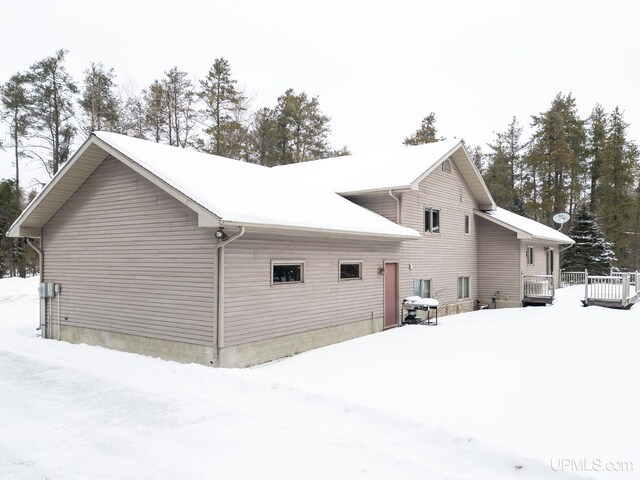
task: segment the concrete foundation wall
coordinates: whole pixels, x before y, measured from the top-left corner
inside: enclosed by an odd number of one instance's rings
[[[513,300],[504,300],[496,299],[496,308],[520,308],[523,306],[521,301]],[[493,308],[493,305],[490,305],[490,308]]]
[[[335,326],[222,348],[219,353],[213,346],[198,345],[106,331],[87,328],[61,325],[59,338],[57,324],[50,325],[51,338],[78,344],[82,343],[133,353],[186,363],[194,363],[224,367],[246,367],[293,355],[302,352],[382,331],[383,327],[383,317]]]
[[[62,325],[60,329],[60,339],[75,344],[85,344],[99,346],[125,352],[133,353],[186,363],[195,363],[207,365],[216,365],[217,350],[212,346],[201,345],[165,340],[142,336],[126,334],[88,328]],[[51,338],[58,339],[58,326],[54,322],[51,326]]]
[[[221,348],[216,366],[223,367],[246,367],[289,356],[306,351],[382,331],[383,327],[383,316],[373,319],[317,329],[304,332],[230,346]]]

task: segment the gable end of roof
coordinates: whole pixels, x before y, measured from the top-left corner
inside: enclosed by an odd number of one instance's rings
[[[215,227],[220,225],[220,218],[159,178],[98,137],[93,133],[60,169],[52,179],[27,207],[11,226],[6,234],[9,237],[40,237],[42,228],[106,158],[111,155],[198,214],[199,226]]]

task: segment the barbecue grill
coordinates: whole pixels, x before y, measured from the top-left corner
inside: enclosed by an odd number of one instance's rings
[[[439,303],[437,299],[429,298],[424,298],[417,296],[411,296],[413,297],[408,297],[403,300],[403,309],[407,311],[407,314],[403,321],[403,324],[413,324],[434,325],[438,325],[438,309]],[[423,319],[418,316],[418,311],[427,311],[427,318]],[[435,318],[433,322],[431,319],[431,311],[435,310]]]

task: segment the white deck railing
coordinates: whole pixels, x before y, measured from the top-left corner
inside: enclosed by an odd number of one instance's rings
[[[553,275],[523,275],[522,279],[523,283],[523,298],[554,298],[554,286]]]
[[[585,282],[585,298],[587,301],[592,300],[605,300],[618,301],[624,304],[637,298],[640,292],[640,286],[637,281],[638,272],[612,272],[611,276],[587,276],[587,282]]]
[[[630,283],[634,285],[638,284],[637,283],[637,280],[638,272],[615,272],[611,271],[611,276],[617,277],[621,277],[625,275],[629,275]]]
[[[585,298],[588,300],[622,300],[623,298],[627,298],[624,294],[626,289],[628,293],[628,276],[617,275],[613,276],[594,276],[588,275],[585,284]]]
[[[609,306],[625,307],[634,302],[640,295],[639,271],[631,272],[623,272],[611,271],[609,275],[589,275],[586,270],[583,272],[561,272],[560,285],[563,287],[575,285],[584,284],[585,292],[585,297],[583,301],[585,305],[591,304]]]
[[[583,285],[585,282],[586,274],[585,270],[581,272],[562,272],[561,277],[560,286],[564,287],[576,285]]]

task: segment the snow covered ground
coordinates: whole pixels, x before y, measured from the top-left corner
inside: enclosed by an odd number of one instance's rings
[[[251,369],[230,370],[182,364],[94,347],[37,339],[37,280],[0,279],[0,479],[243,479],[355,479],[526,479],[559,478],[640,479],[640,389],[637,371],[640,364],[640,306],[625,312],[578,306],[582,287],[563,288],[552,307],[477,312],[444,318],[438,327],[409,326],[335,345]]]

